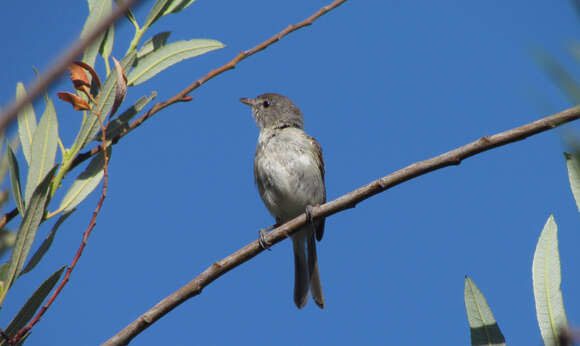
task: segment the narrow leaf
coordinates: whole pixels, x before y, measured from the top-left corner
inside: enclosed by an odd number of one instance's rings
[[[55,236],[58,229],[64,222],[76,209],[73,209],[70,211],[62,214],[58,219],[52,228],[50,232],[44,240],[40,246],[35,252],[28,263],[19,275],[22,275],[30,271],[38,264],[49,249],[53,241]]]
[[[152,53],[139,60],[135,68],[128,74],[128,85],[137,85],[146,81],[167,68],[183,60],[191,58],[208,52],[217,49],[225,47],[221,42],[213,40],[203,39],[194,39],[189,41],[178,41],[164,46]]]
[[[102,151],[91,160],[91,161],[85,170],[77,178],[65,195],[60,205],[59,209],[61,209],[65,212],[69,212],[73,209],[87,197],[98,185],[103,177],[104,157]],[[108,155],[110,155],[110,147],[108,147]]]
[[[136,27],[138,28],[138,24],[133,12],[131,9],[128,9],[125,13],[125,17]],[[117,6],[121,6],[123,3],[123,1],[121,0],[115,0],[115,4],[116,2]]]
[[[467,315],[471,333],[471,345],[505,345],[505,339],[484,297],[481,292],[472,280],[467,277],[466,276],[465,281],[464,296]]]
[[[2,280],[6,283],[6,287],[9,288],[23,267],[31,247],[36,235],[37,230],[44,216],[46,205],[48,200],[49,190],[52,178],[56,170],[56,166],[48,172],[48,173],[35,190],[28,205],[19,229],[16,236],[16,241],[11,255],[9,267],[7,271],[7,278]],[[4,296],[1,297],[0,304],[3,300]]]
[[[66,266],[63,266],[42,283],[27,301],[5,330],[5,332],[8,336],[12,337],[30,321],[40,306],[58,282]]]
[[[141,59],[152,52],[157,50],[165,45],[171,33],[172,32],[162,32],[155,35],[150,39],[145,42],[140,49],[138,53],[138,58]]]
[[[115,72],[117,76],[116,81],[116,89],[115,96],[112,108],[109,115],[111,118],[115,114],[121,104],[124,100],[127,92],[127,79],[124,72],[123,68],[119,62],[113,57],[113,61],[115,66]]]
[[[15,233],[10,231],[6,229],[1,229],[0,232],[0,256],[3,256],[5,252],[13,247],[15,243],[16,235]]]
[[[100,47],[99,52],[103,58],[104,60],[108,60],[111,54],[114,42],[114,25],[111,25],[107,30],[104,38]]]
[[[558,245],[557,232],[557,226],[551,214],[542,231],[534,254],[533,265],[533,284],[537,318],[542,337],[544,341],[545,345],[559,345],[560,334],[562,330],[567,329],[568,325],[563,303],[562,293],[560,288],[561,282],[561,272]]]
[[[163,15],[167,15],[172,13],[176,13],[181,11],[185,9],[191,5],[195,0],[173,0],[163,14]]]
[[[20,141],[22,145],[24,155],[27,162],[30,163],[31,150],[32,144],[32,139],[37,126],[36,117],[34,110],[30,103],[23,107],[22,111],[18,115],[18,130]],[[19,99],[26,96],[26,92],[23,84],[19,82],[17,85],[16,96]]]
[[[25,210],[24,204],[22,199],[19,168],[16,158],[12,150],[11,146],[7,142],[7,152],[10,175],[12,194],[16,204],[18,210],[21,216]]]
[[[123,113],[119,116],[111,121],[106,131],[107,140],[111,140],[119,135],[124,131],[129,129],[129,121],[137,114],[151,101],[157,96],[157,92],[153,92],[148,96],[144,96],[139,99],[136,103]],[[95,136],[94,140],[101,140],[101,131]]]
[[[74,110],[89,110],[90,108],[88,102],[82,98],[77,95],[73,94],[69,92],[58,92],[57,94],[58,98],[70,104],[74,107]]]
[[[74,61],[72,64],[82,68],[90,74],[92,79],[91,84],[95,84],[95,88],[98,89],[102,88],[101,87],[101,82],[99,77],[96,71],[89,65],[81,61]]]
[[[5,262],[0,265],[0,287],[1,285],[0,296],[2,296],[3,295],[5,290],[7,287],[7,282],[9,281],[10,275],[10,262]]]
[[[113,106],[116,94],[115,95],[117,76],[115,73],[111,73],[108,77],[103,86],[99,95],[99,102],[94,109],[97,113],[105,116],[109,113]],[[99,118],[91,112],[84,120],[74,145],[75,147],[80,146],[81,149],[101,130]],[[131,67],[136,57],[136,52],[133,51],[126,56],[121,62],[121,66],[123,67],[124,71],[128,71]]]
[[[26,206],[34,191],[54,164],[57,150],[58,132],[58,126],[56,114],[52,101],[49,99],[47,103],[45,111],[42,116],[35,132],[32,144],[31,161],[28,173],[24,197]]]
[[[5,151],[4,152],[0,157],[0,185],[2,185],[9,170],[8,153],[9,152]],[[12,147],[13,152],[17,152],[19,147],[19,141],[18,137],[15,137],[10,143],[11,149]],[[1,140],[5,137],[2,135],[0,135],[0,149],[5,141]]]
[[[566,161],[571,190],[579,210],[580,212],[580,161],[577,156],[569,153],[564,153]]]
[[[161,17],[168,6],[171,0],[157,0],[155,4],[149,13],[146,19],[144,26],[144,28],[148,28],[157,20]]]
[[[53,166],[56,158],[58,135],[58,126],[56,114],[52,101],[49,99],[47,103],[45,111],[40,120],[37,129],[34,134],[32,145],[31,159],[24,196],[25,205],[27,206],[33,192]]]
[[[74,62],[68,67],[70,78],[76,90],[82,90],[83,87],[90,87],[90,82],[84,68],[79,64]]]
[[[111,0],[88,0],[89,8],[89,16],[88,16],[80,36],[83,38],[96,27],[96,25],[102,21],[112,10],[112,4]],[[91,66],[94,66],[96,58],[102,43],[105,37],[105,32],[96,39],[85,49],[82,61]]]

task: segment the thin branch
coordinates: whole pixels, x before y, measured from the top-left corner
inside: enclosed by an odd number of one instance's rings
[[[26,96],[16,100],[1,113],[0,118],[0,132],[3,132],[6,127],[12,122],[23,107],[34,100],[58,78],[62,75],[74,60],[99,36],[111,25],[116,21],[130,8],[139,0],[125,0],[122,4],[109,14],[105,19],[100,22],[85,36],[79,39],[66,51],[60,57],[47,72],[40,76],[34,84],[30,88]]]
[[[433,171],[446,167],[460,164],[462,160],[497,147],[522,140],[528,137],[554,128],[580,118],[580,105],[520,127],[490,136],[485,136],[475,141],[435,157],[412,164],[402,169],[359,188],[332,201],[313,208],[312,213],[313,218],[327,217],[355,206],[360,202],[406,181]],[[214,263],[190,282],[162,300],[107,341],[102,345],[126,345],[136,336],[166,314],[190,298],[201,293],[202,289],[221,276],[257,255],[263,251],[258,241],[254,241],[227,257]],[[305,213],[301,215],[275,229],[265,237],[266,242],[273,245],[285,239],[306,223]]]
[[[186,88],[168,100],[156,104],[146,113],[134,121],[121,133],[116,137],[111,140],[114,145],[127,134],[139,126],[145,121],[164,108],[175,103],[191,101],[191,97],[186,95],[216,76],[231,69],[235,68],[236,64],[250,56],[255,54],[265,49],[285,36],[299,29],[310,25],[318,18],[347,1],[345,0],[337,0],[329,5],[322,8],[314,14],[302,22],[289,26],[282,31],[251,49],[238,54],[235,58],[219,68],[212,70],[204,76],[191,84]],[[102,147],[99,145],[90,150],[77,155],[70,167],[72,169],[101,151]],[[0,230],[11,220],[19,214],[16,208],[15,208],[0,218]]]
[[[155,104],[149,111],[130,124],[129,129],[124,132],[128,132],[139,126],[146,120],[159,111],[172,104],[183,101],[184,97],[208,81],[228,70],[234,69],[239,62],[267,48],[267,47],[280,40],[285,36],[297,30],[307,26],[312,25],[315,20],[344,3],[347,0],[336,0],[321,9],[303,21],[293,25],[289,25],[288,27],[272,37],[249,50],[240,53],[233,59],[224,65],[211,71],[201,78],[193,83],[173,97],[166,101]],[[123,137],[124,133],[118,137]]]
[[[88,226],[83,235],[81,243],[71,263],[68,267],[66,271],[63,279],[53,293],[48,301],[43,305],[34,318],[11,339],[9,344],[16,344],[27,332],[31,330],[36,323],[40,321],[40,319],[56,299],[64,287],[68,282],[71,274],[80,258],[87,243],[89,236],[96,225],[96,221],[107,194],[108,184],[108,172],[109,156],[107,152],[106,130],[107,126],[104,126],[101,122],[102,143],[104,160],[103,167],[103,183],[101,191],[101,194]]]

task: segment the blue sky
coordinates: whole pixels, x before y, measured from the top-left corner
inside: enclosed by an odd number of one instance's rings
[[[102,342],[216,261],[256,239],[258,230],[273,223],[253,183],[253,158],[258,132],[248,108],[237,100],[270,91],[287,95],[304,111],[307,132],[318,139],[324,150],[329,201],[384,175],[488,135],[528,123],[572,105],[533,60],[530,52],[539,45],[578,75],[578,66],[567,50],[580,34],[580,18],[570,1],[419,1],[349,1],[310,26],[293,34],[194,91],[192,102],[178,104],[163,110],[113,148],[108,197],[83,257],[61,296],[34,329],[29,342],[36,345],[90,345]],[[571,195],[562,151],[564,130],[558,129],[472,157],[456,167],[446,168],[412,180],[327,219],[325,238],[319,245],[320,268],[327,308],[321,312],[311,300],[305,309],[297,310],[292,300],[293,264],[289,240],[281,243],[212,283],[202,294],[180,306],[134,340],[135,345],[327,344],[342,345],[468,344],[469,332],[463,301],[464,275],[470,276],[484,293],[509,344],[540,344],[533,299],[531,263],[538,236],[551,212],[559,226],[564,302],[571,325],[580,325],[580,276],[577,271],[580,216]],[[129,89],[128,103],[156,89],[162,102],[208,72],[288,26],[306,18],[331,1],[198,1],[183,12],[159,20],[146,38],[159,31],[173,31],[170,41],[198,38],[220,39],[227,47],[175,66],[146,83]],[[31,82],[33,65],[42,70],[80,33],[88,9],[84,1],[34,2],[3,2],[0,6],[0,31],[5,33],[0,61],[0,104],[5,105],[13,98],[17,81]],[[93,195],[63,224],[50,251],[36,270],[17,281],[0,313],[0,326],[5,326],[42,280],[73,258],[97,200]],[[80,123],[80,115],[56,98],[56,91],[72,89],[66,80],[48,90],[56,103],[61,138],[70,147]],[[123,56],[133,31],[126,20],[117,26],[114,56]],[[135,12],[142,23],[153,2],[147,1]],[[55,221],[49,220],[38,232],[41,240]],[[36,113],[41,114],[44,105],[37,101]],[[64,182],[69,185],[80,170]],[[577,124],[565,129],[578,132]],[[96,67],[103,74],[101,60]]]

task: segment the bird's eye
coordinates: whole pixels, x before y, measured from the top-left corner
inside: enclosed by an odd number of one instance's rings
[[[266,100],[265,99],[262,104],[264,108],[268,108],[270,106],[270,102]]]

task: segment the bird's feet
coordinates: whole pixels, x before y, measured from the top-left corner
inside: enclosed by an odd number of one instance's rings
[[[275,225],[269,227],[261,229],[259,232],[259,234],[258,241],[260,246],[265,250],[271,251],[270,246],[271,248],[271,244],[268,243],[266,239],[266,236],[269,231],[270,231],[277,226]]]

